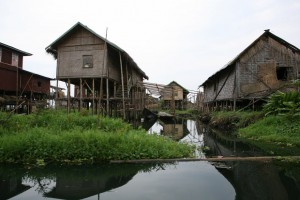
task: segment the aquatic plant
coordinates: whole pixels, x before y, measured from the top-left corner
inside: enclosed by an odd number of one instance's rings
[[[119,119],[114,119],[103,117],[99,119],[95,116],[90,115],[86,116],[82,116],[78,113],[67,114],[61,111],[45,111],[45,112],[28,115],[13,115],[0,130],[4,130],[0,138],[0,162],[41,164],[53,162],[66,163],[85,163],[106,162],[110,160],[125,159],[177,158],[188,157],[192,155],[193,149],[190,145],[182,143],[178,143],[168,138],[155,135],[150,135],[143,129],[135,130],[128,124]]]

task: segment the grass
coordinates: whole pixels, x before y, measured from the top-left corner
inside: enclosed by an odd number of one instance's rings
[[[224,130],[229,130],[231,131],[236,129],[245,127],[256,122],[257,120],[262,118],[263,117],[263,113],[259,112],[247,111],[239,112],[229,111],[225,111],[223,112],[213,112],[211,116],[210,125],[213,127]]]
[[[279,145],[288,146],[296,146],[300,147],[300,122],[299,124],[300,117],[278,116],[268,116],[245,128],[239,129],[239,135],[245,138],[252,139],[269,143],[274,143]]]
[[[300,155],[300,116],[280,115],[275,116],[271,115],[265,116],[264,112],[246,112],[218,112],[212,113],[210,122],[210,126],[224,132],[227,130],[232,134],[232,132],[237,135],[240,139],[246,140],[246,142],[253,144],[263,150],[270,155],[279,155],[283,156],[296,155]]]
[[[86,116],[79,113],[73,113],[68,115],[61,111],[51,111],[28,115],[14,115],[11,117],[0,126],[0,162],[5,163],[18,163],[43,165],[49,163],[91,163],[106,162],[110,160],[123,159],[145,159],[168,158],[180,158],[192,156],[192,148],[189,144],[178,143],[162,136],[150,135],[143,129],[135,130],[128,124],[119,119],[113,119],[102,117],[98,120],[97,116]],[[5,119],[5,114],[1,113],[0,120]]]

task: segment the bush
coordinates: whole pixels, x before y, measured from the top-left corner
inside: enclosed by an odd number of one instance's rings
[[[76,163],[89,162],[106,162],[113,159],[138,159],[161,158],[177,158],[188,157],[192,155],[192,147],[187,144],[178,143],[162,136],[150,135],[144,130],[134,130],[130,125],[125,123],[120,119],[114,119],[89,115],[84,117],[79,113],[75,113],[67,114],[61,111],[52,111],[54,110],[28,115],[13,115],[7,122],[9,125],[0,128],[3,132],[0,138],[0,162],[42,164],[50,162]]]
[[[294,91],[285,93],[278,91],[269,97],[269,98],[263,109],[267,116],[268,115],[292,115],[292,116],[296,115],[300,115],[300,95],[299,93]]]

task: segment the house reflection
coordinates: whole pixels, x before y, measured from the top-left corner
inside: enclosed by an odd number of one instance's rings
[[[187,120],[185,119],[179,119],[173,118],[175,119],[160,119],[159,123],[163,128],[161,132],[162,135],[170,137],[175,140],[178,141],[180,140],[190,133],[187,127]]]
[[[172,118],[158,118],[160,119],[154,118],[150,118],[152,119],[148,119],[142,123],[142,127],[150,133],[155,133],[157,134],[166,136],[178,141],[180,140],[190,133],[187,127],[187,121],[186,119]]]
[[[31,188],[30,186],[23,184],[22,183],[22,177],[15,174],[11,174],[5,175],[1,174],[3,175],[0,175],[0,199],[8,199],[18,195],[22,193]]]
[[[100,198],[100,194],[122,186],[126,184],[140,171],[146,171],[153,168],[154,165],[120,165],[116,165],[90,166],[67,167],[56,169],[51,169],[54,170],[56,174],[56,186],[49,190],[44,192],[44,197],[62,199],[82,199],[87,198],[93,196],[98,196],[98,200]]]
[[[284,199],[300,199],[300,183],[296,176],[300,173],[299,167],[293,169],[292,174],[289,169],[279,168],[271,162],[257,161],[228,161],[224,162],[211,162],[216,168],[232,185],[235,189],[236,193],[236,200],[269,199],[279,200]],[[257,148],[234,139],[219,135],[220,133],[208,131],[203,134],[204,144],[210,149],[209,154],[211,156],[222,156],[226,157],[233,156],[245,157],[254,156],[259,156],[263,155],[263,152]],[[198,121],[197,126],[199,133],[203,127]]]

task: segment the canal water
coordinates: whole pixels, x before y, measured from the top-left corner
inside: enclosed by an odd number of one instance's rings
[[[112,164],[97,166],[48,166],[44,168],[34,168],[26,169],[15,166],[0,166],[0,199],[20,199],[24,200],[39,199],[107,199],[128,199],[132,200],[143,199],[154,199],[173,200],[186,199],[191,200],[195,199],[214,200],[270,199],[275,200],[300,199],[300,166],[280,165],[269,162],[239,161],[215,162],[201,161],[189,162],[180,162],[157,164]],[[170,137],[177,141],[196,144],[195,155],[202,158],[214,156],[248,156],[263,155],[264,153],[256,148],[240,142],[233,138],[223,138],[218,133],[212,132],[204,125],[197,121],[180,119],[173,121],[156,121],[149,124],[143,124],[150,134],[157,134]],[[204,154],[202,149],[206,150]]]

